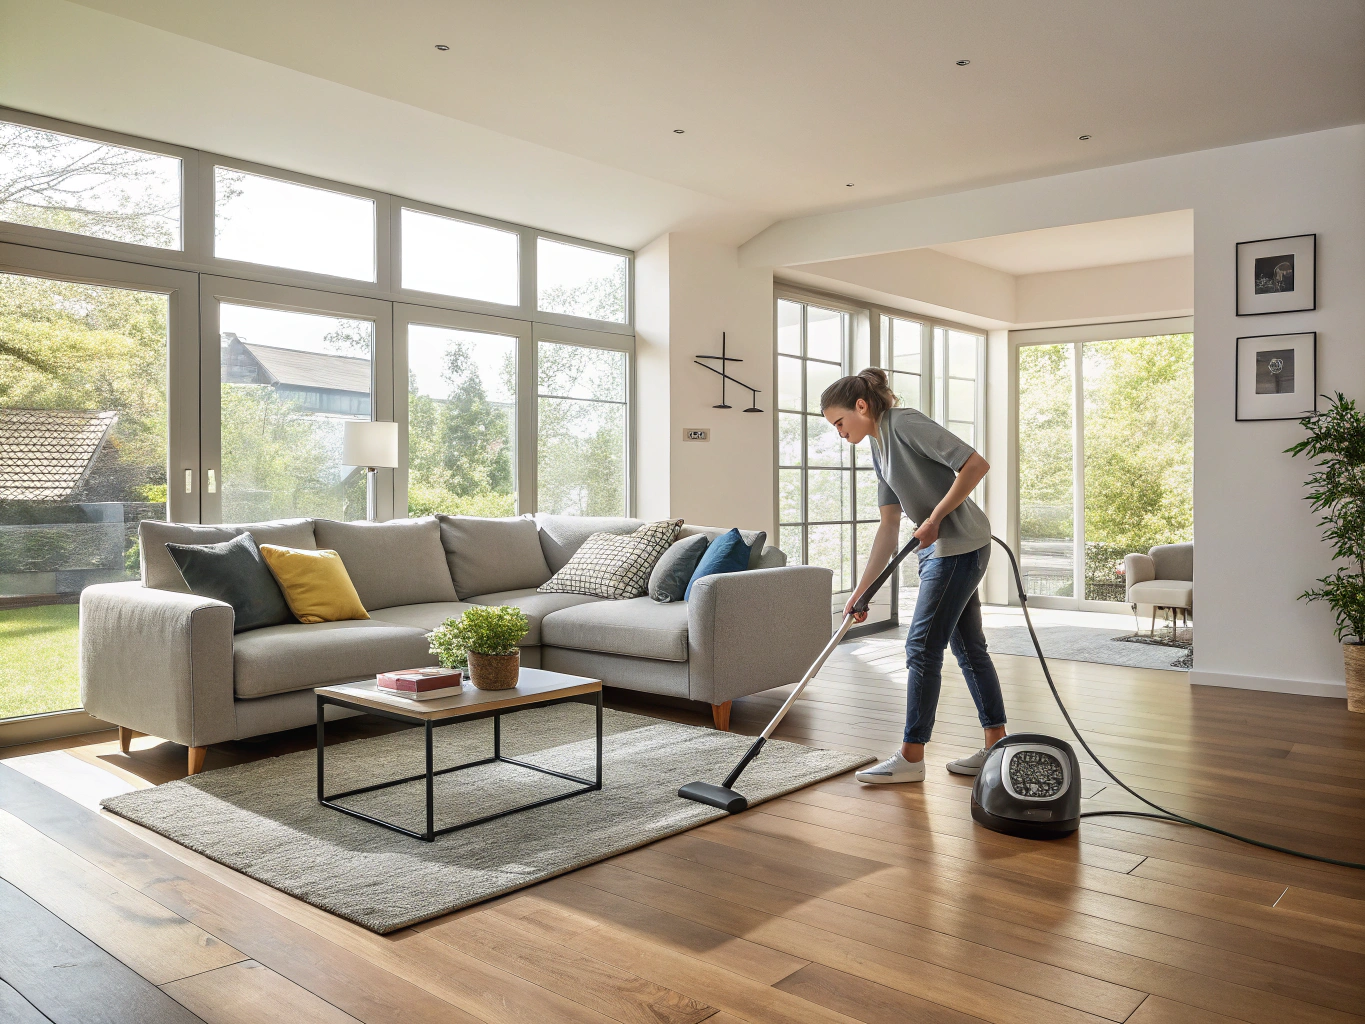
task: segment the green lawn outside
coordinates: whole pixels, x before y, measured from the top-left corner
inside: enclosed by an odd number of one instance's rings
[[[80,706],[77,653],[79,607],[75,603],[0,610],[0,719],[76,708]]]

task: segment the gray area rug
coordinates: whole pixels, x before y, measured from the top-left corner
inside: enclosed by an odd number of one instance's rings
[[[320,806],[316,800],[316,756],[308,750],[223,769],[103,800],[103,807],[262,882],[382,934],[473,904],[725,816],[725,812],[676,797],[679,785],[698,779],[720,783],[753,739],[609,710],[604,712],[603,789],[422,842]],[[503,753],[553,769],[592,778],[595,754],[592,707],[566,703],[504,716],[502,734]],[[437,828],[574,788],[573,784],[511,765],[495,764],[436,777]],[[874,758],[772,740],[746,770],[738,788],[755,804],[865,764]],[[327,792],[338,792],[423,771],[422,731],[415,729],[327,747]],[[346,805],[418,830],[424,829],[425,785],[417,782],[347,798]],[[441,727],[434,732],[438,768],[491,754],[492,721],[486,720]]]
[[[1135,641],[1132,633],[1120,633],[1114,630],[1060,625],[1036,625],[1036,629],[1045,656],[1050,659],[1082,661],[1114,665],[1174,671],[1189,671],[1189,664],[1178,664],[1189,655],[1177,648],[1141,639]],[[1025,626],[1011,627],[985,627],[989,650],[995,653],[1035,657],[1035,649]]]

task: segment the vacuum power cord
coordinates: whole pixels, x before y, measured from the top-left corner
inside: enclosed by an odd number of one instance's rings
[[[1231,832],[1184,816],[1160,806],[1132,788],[1116,775],[1091,748],[1073,721],[1055,685],[1029,614],[1027,599],[1019,566],[1014,554],[1008,545],[998,537],[992,536],[993,540],[1004,549],[1010,561],[1026,625],[1050,690],[1069,727],[1083,748],[1101,770],[1118,786],[1136,799],[1160,813],[1126,810],[1089,811],[1081,813],[1080,818],[1107,816],[1129,816],[1171,821],[1200,829],[1258,847],[1310,860],[1351,868],[1365,870],[1365,864],[1336,859],[1287,848]]]

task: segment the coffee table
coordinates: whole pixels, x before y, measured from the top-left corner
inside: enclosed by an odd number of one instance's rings
[[[420,702],[394,697],[378,690],[374,679],[317,688],[317,798],[321,805],[428,843],[445,834],[602,788],[603,705],[601,680],[522,667],[517,687],[503,690],[478,690],[467,684],[461,694]],[[425,769],[423,773],[328,795],[324,791],[325,708],[328,704],[400,721],[420,724],[424,727]],[[501,755],[501,719],[504,714],[568,702],[594,702],[596,707],[596,777],[594,781]],[[506,763],[579,784],[578,788],[437,830],[434,826],[434,781],[436,776],[497,762]],[[334,802],[342,798],[425,779],[426,791],[426,831],[418,832]],[[494,724],[492,756],[449,767],[435,769],[433,752],[433,730],[441,726],[492,717]]]

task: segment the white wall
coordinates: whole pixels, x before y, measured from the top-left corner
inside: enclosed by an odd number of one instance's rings
[[[1342,658],[1327,607],[1297,601],[1296,596],[1331,568],[1328,549],[1302,495],[1308,465],[1282,454],[1303,433],[1294,421],[1236,423],[1233,408],[1233,368],[1236,337],[1315,330],[1319,337],[1318,390],[1365,398],[1365,142],[1365,126],[1357,126],[1003,185],[954,195],[782,222],[741,246],[741,260],[749,265],[807,263],[1062,225],[1186,209],[1194,210],[1196,612],[1199,636],[1191,682],[1343,696]],[[1238,318],[1234,304],[1236,242],[1311,232],[1318,233],[1318,311]]]
[[[697,524],[767,530],[774,543],[774,491],[773,278],[769,269],[740,269],[736,248],[715,244],[697,236],[670,233],[649,244],[637,254],[637,508],[642,518],[682,518]],[[720,400],[720,378],[693,363],[695,354],[719,354],[722,330],[727,334],[727,354],[745,361],[729,364],[731,375],[760,389],[757,403],[762,413],[744,413],[751,395],[731,384],[726,387],[730,409],[713,409]],[[687,428],[709,428],[709,442],[690,442],[683,439]]]
[[[1016,277],[1015,328],[1061,325],[1190,315],[1194,307],[1193,256],[1025,275]]]

